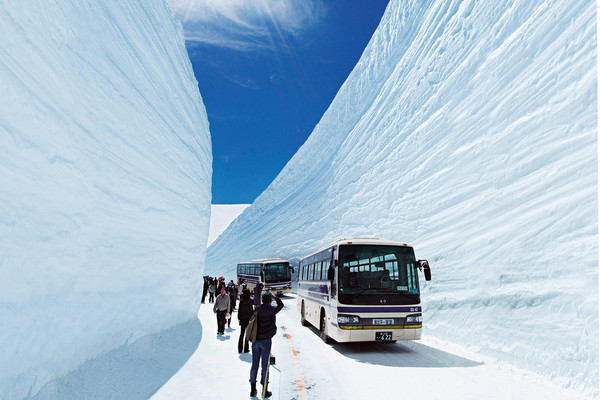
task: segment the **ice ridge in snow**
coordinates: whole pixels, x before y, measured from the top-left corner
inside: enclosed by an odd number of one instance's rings
[[[207,117],[186,50],[181,26],[163,0],[69,2],[50,0],[27,2],[8,0],[0,7],[0,284],[0,399],[34,397],[41,387],[91,359],[144,336],[161,332],[195,317],[199,306],[198,290],[204,266],[210,214],[211,147]]]
[[[418,257],[430,259],[434,281],[423,286],[424,331],[552,378],[556,383],[598,395],[598,271],[596,15],[594,2],[583,0],[555,1],[391,1],[365,52],[307,141],[274,181],[208,249],[207,264],[215,274],[233,274],[237,261],[263,257],[299,258],[339,237],[371,235],[407,241],[414,245]]]

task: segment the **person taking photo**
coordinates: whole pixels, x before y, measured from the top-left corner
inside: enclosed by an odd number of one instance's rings
[[[276,324],[276,315],[283,307],[283,303],[278,297],[274,297],[277,307],[272,307],[273,296],[268,292],[262,295],[262,303],[259,308],[256,321],[257,325],[257,330],[256,339],[252,344],[252,364],[250,374],[251,391],[250,396],[256,396],[257,392],[256,385],[259,363],[261,364],[261,381],[263,388],[264,398],[270,397],[272,393],[268,391],[268,378],[267,369],[269,364],[272,338],[276,333],[277,329]]]

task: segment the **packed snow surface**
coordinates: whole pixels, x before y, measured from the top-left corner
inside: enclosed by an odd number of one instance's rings
[[[224,232],[229,225],[247,208],[249,207],[249,204],[211,204],[211,210],[210,225],[207,245],[209,246],[217,239],[220,234]]]
[[[34,396],[43,386],[97,356],[189,320],[197,315],[210,212],[211,150],[208,121],[187,54],[181,26],[163,0],[77,2],[49,0],[27,1],[7,0],[0,7],[0,347],[0,398],[13,399]]]
[[[269,390],[273,392],[272,400],[327,400],[407,398],[433,400],[497,400],[516,399],[539,400],[582,400],[586,397],[572,389],[561,388],[540,375],[519,369],[427,335],[420,342],[376,343],[345,343],[328,345],[321,340],[316,328],[301,326],[294,296],[287,296],[283,298],[284,308],[276,316],[278,329],[272,341],[272,354],[276,356],[276,364],[269,368]],[[195,352],[177,373],[173,376],[152,396],[152,400],[190,400],[220,398],[243,399],[249,397],[249,378],[252,353],[236,353],[240,331],[236,312],[223,336],[216,336],[217,323],[210,303],[200,306],[199,317],[202,327],[202,338]],[[259,382],[258,391],[263,390]]]
[[[541,374],[563,386],[578,389],[591,396],[598,395],[598,257],[596,17],[595,3],[588,0],[550,1],[416,1],[392,0],[364,54],[307,141],[265,192],[208,248],[207,272],[232,275],[238,260],[276,256],[297,259],[340,237],[372,235],[412,243],[418,258],[430,260],[434,280],[423,285],[424,334],[459,344],[477,352]]]

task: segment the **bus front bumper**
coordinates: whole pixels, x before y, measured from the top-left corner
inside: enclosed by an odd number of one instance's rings
[[[333,335],[329,335],[335,340],[339,342],[371,342],[376,341],[377,333],[391,333],[392,336],[391,341],[402,340],[419,340],[421,337],[422,326],[419,325],[415,326],[394,327],[377,326],[373,326],[357,328],[354,327],[350,328],[346,327],[338,329],[331,329]]]
[[[289,288],[268,288],[266,291],[279,296],[291,293],[291,288],[287,287]]]

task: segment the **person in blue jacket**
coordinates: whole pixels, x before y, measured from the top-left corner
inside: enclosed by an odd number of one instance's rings
[[[277,307],[272,307],[273,296],[269,293],[262,294],[262,302],[257,315],[257,334],[256,339],[252,345],[252,364],[250,374],[251,391],[250,396],[256,396],[257,392],[256,385],[259,363],[261,364],[261,380],[263,387],[264,398],[270,397],[272,393],[268,391],[267,369],[269,362],[272,341],[272,337],[276,334],[277,329],[276,324],[276,315],[283,307],[283,303],[278,297],[274,297]]]

